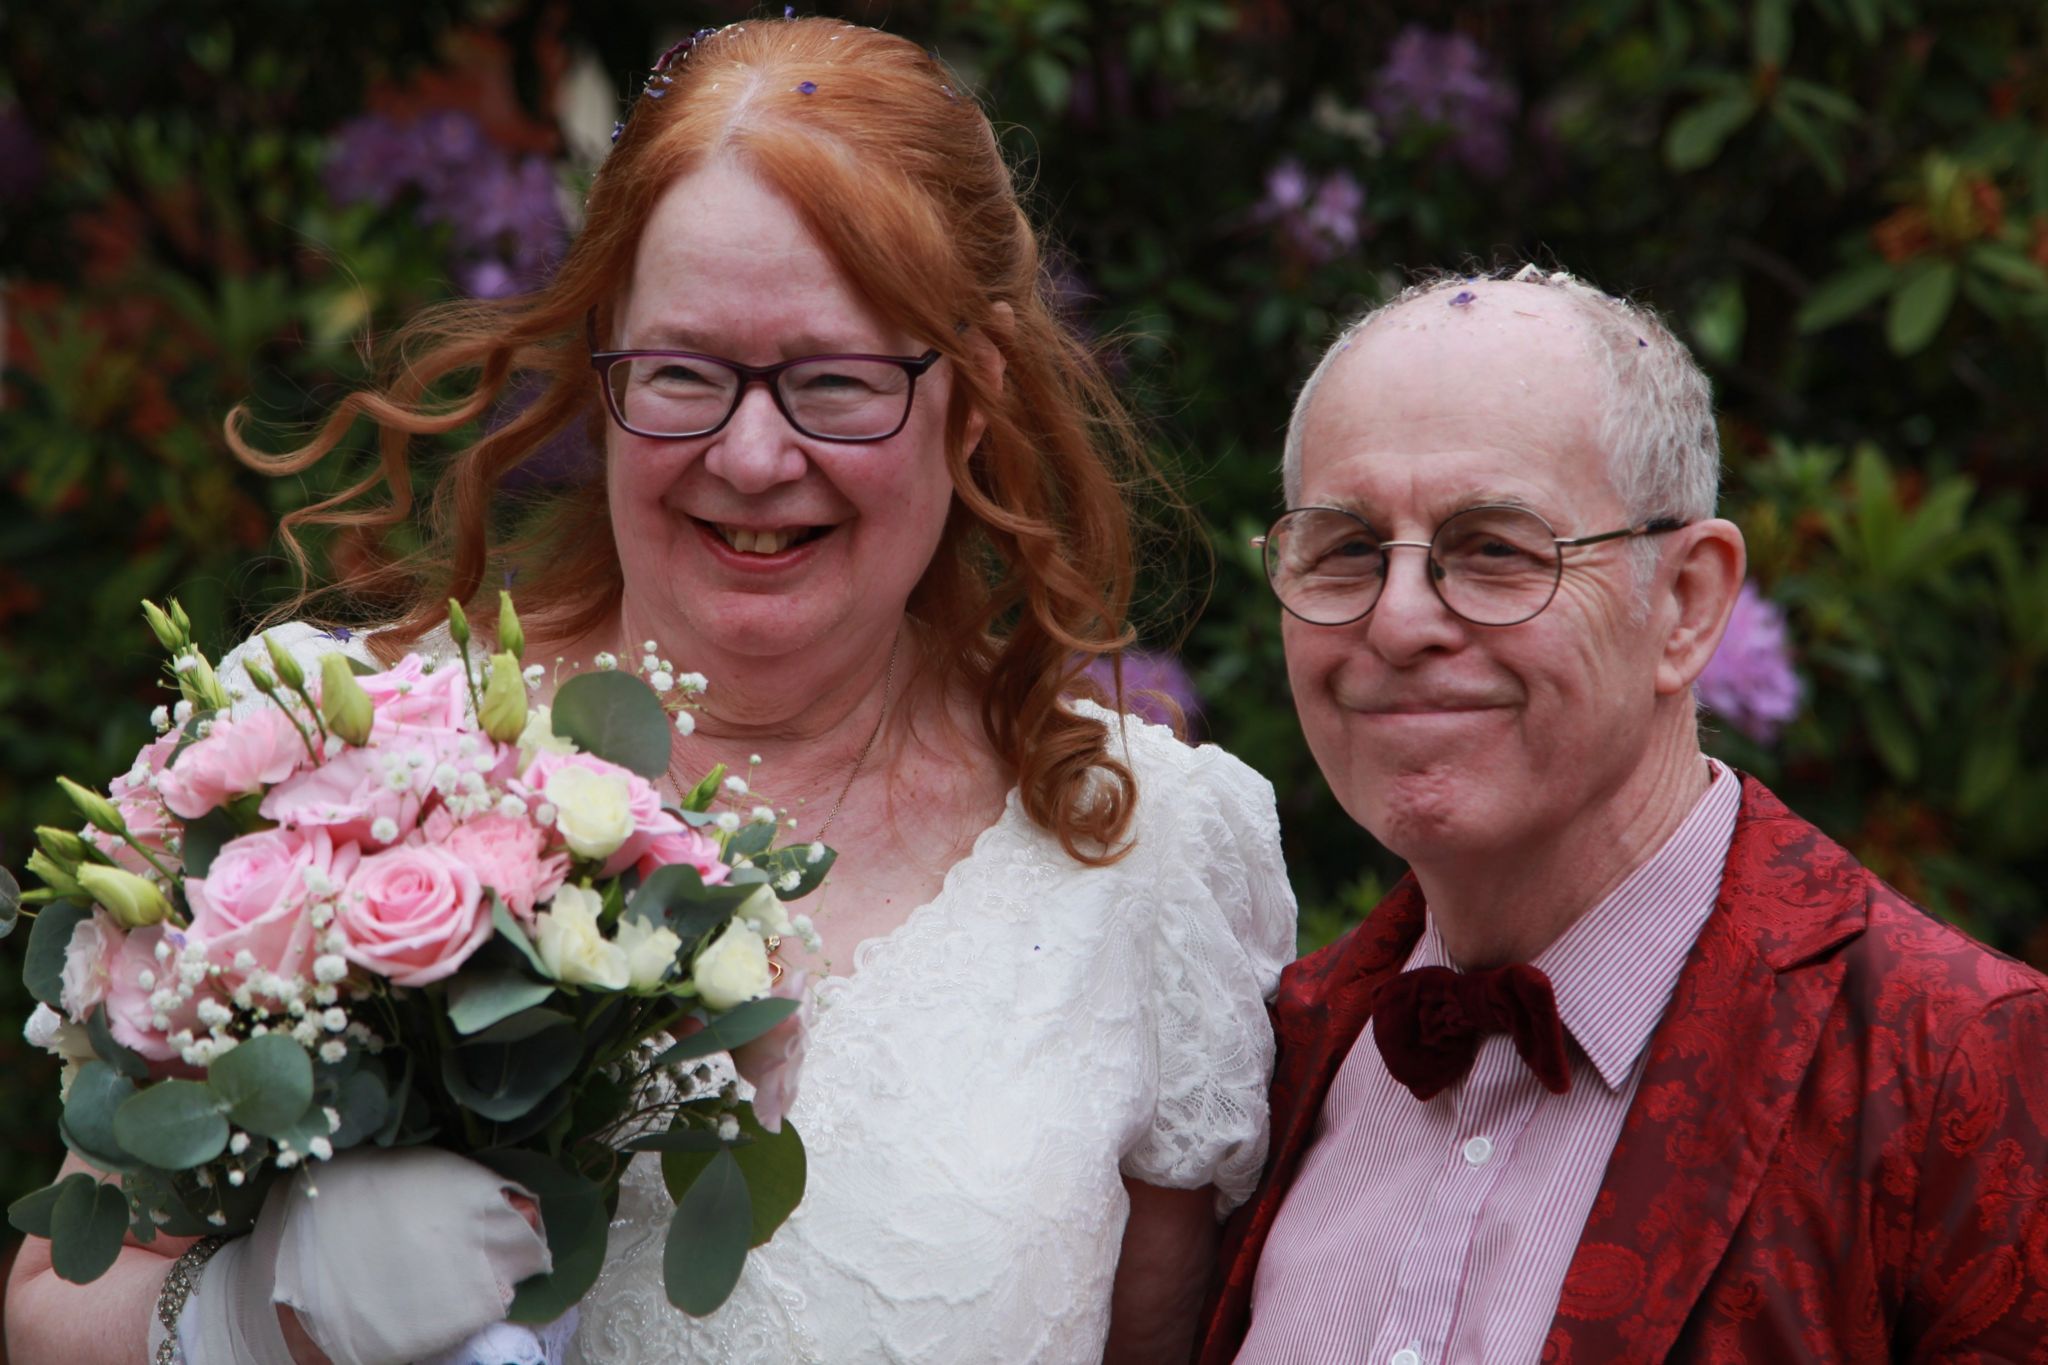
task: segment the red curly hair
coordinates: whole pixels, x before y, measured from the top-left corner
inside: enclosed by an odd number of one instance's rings
[[[550,283],[527,297],[440,304],[400,331],[383,384],[344,398],[305,446],[276,455],[256,451],[244,437],[245,406],[229,414],[226,439],[242,461],[271,475],[299,474],[336,449],[359,416],[378,426],[379,469],[349,488],[283,518],[285,548],[307,574],[301,527],[335,531],[336,581],[286,602],[273,616],[301,615],[332,597],[397,619],[371,637],[371,648],[389,661],[442,621],[446,599],[477,600],[494,571],[517,570],[522,618],[534,639],[574,639],[607,621],[624,589],[600,477],[531,508],[514,534],[501,535],[504,478],[564,430],[580,427],[600,450],[604,420],[585,335],[586,317],[608,336],[645,224],[667,186],[716,155],[735,156],[788,201],[873,312],[956,363],[944,440],[955,497],[941,544],[909,602],[933,667],[977,698],[986,738],[1016,774],[1025,812],[1079,861],[1101,864],[1119,856],[1137,798],[1131,771],[1110,752],[1107,728],[1061,703],[1080,668],[1127,645],[1135,554],[1126,486],[1151,470],[1131,421],[1091,353],[1058,322],[1047,304],[1040,248],[986,115],[935,57],[907,40],[834,20],[811,18],[740,23],[701,38],[641,96],[590,189],[585,225]],[[453,456],[423,517],[416,549],[399,553],[390,540],[415,523],[413,439],[449,433],[496,410],[512,385],[534,395],[520,413]],[[993,389],[969,348],[971,335],[1002,352],[1003,380]],[[969,414],[985,415],[983,439],[964,449]]]

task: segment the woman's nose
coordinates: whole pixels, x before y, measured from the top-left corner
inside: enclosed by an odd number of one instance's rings
[[[729,421],[711,438],[704,455],[705,469],[743,494],[753,494],[802,478],[809,463],[800,435],[783,416],[765,382],[747,385]]]

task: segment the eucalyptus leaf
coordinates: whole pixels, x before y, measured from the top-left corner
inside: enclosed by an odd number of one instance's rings
[[[767,851],[777,831],[777,825],[772,821],[762,820],[758,821],[750,820],[730,836],[726,845],[726,852],[729,860],[752,858]]]
[[[558,1017],[558,1022],[512,1042],[478,1041],[445,1051],[441,1056],[443,1082],[457,1102],[483,1118],[504,1124],[523,1118],[544,1098],[576,1071],[582,1060],[582,1041],[572,1022]]]
[[[549,998],[557,989],[552,982],[534,980],[517,972],[505,971],[473,971],[460,974],[451,982],[448,991],[448,1019],[459,1034],[474,1034]]]
[[[302,1046],[286,1034],[273,1032],[243,1043],[216,1058],[209,1067],[207,1086],[235,1125],[269,1137],[279,1137],[299,1123],[313,1102],[313,1072],[311,1059]]]
[[[836,860],[836,851],[826,846],[815,862],[810,859],[808,844],[774,850],[755,860],[755,866],[767,873],[778,897],[785,901],[800,899],[816,889]],[[792,871],[799,877],[794,885],[785,890],[782,881]]]
[[[534,970],[546,979],[549,975],[533,943],[502,900],[492,892],[492,924],[497,937],[514,946]]]
[[[119,1172],[135,1164],[123,1150],[115,1131],[115,1115],[122,1105],[137,1092],[134,1084],[104,1061],[88,1061],[74,1078],[60,1118],[60,1131],[68,1146],[98,1168]]]
[[[728,921],[734,911],[752,892],[728,885],[706,887],[694,867],[674,863],[654,869],[627,903],[626,913],[646,923],[670,928],[688,949],[707,933]]]
[[[24,983],[34,999],[55,1009],[62,1009],[62,980],[66,953],[72,932],[79,922],[91,917],[91,910],[67,899],[48,903],[36,916],[29,933],[22,970]]]
[[[149,1066],[141,1056],[114,1038],[107,1017],[106,1006],[95,1006],[86,1019],[86,1031],[95,1053],[123,1075],[138,1083],[149,1079]]]
[[[800,1001],[781,998],[765,998],[743,1003],[708,1022],[705,1027],[683,1039],[658,1057],[653,1065],[660,1067],[728,1051],[764,1034],[797,1011]]]
[[[229,1124],[213,1091],[206,1083],[186,1080],[166,1080],[139,1091],[121,1104],[114,1114],[113,1132],[123,1148],[145,1163],[163,1170],[185,1170],[200,1166],[224,1152],[229,1139]]]
[[[624,1144],[624,1150],[637,1152],[648,1151],[700,1154],[707,1162],[710,1154],[731,1145],[742,1145],[741,1143],[727,1144],[713,1131],[687,1127],[640,1135]],[[664,1165],[665,1176],[668,1168]]]
[[[731,1152],[745,1177],[753,1215],[752,1246],[765,1244],[800,1202],[807,1185],[807,1156],[795,1126],[785,1121],[779,1132],[770,1133],[760,1124],[751,1106],[743,1104],[734,1111],[742,1134],[736,1142],[718,1145]],[[663,1147],[662,1168],[664,1181],[672,1193],[687,1190],[712,1158],[711,1151],[693,1146]],[[676,1136],[698,1136],[687,1132]]]
[[[672,1305],[693,1316],[706,1316],[726,1301],[737,1282],[751,1244],[752,1212],[744,1175],[730,1151],[715,1154],[680,1197],[671,1220],[664,1247],[663,1276],[665,1292]]]
[[[9,1224],[23,1234],[48,1239],[50,1235],[50,1221],[52,1212],[65,1187],[75,1182],[97,1183],[91,1175],[78,1172],[19,1198],[8,1206],[7,1215]]]
[[[551,708],[551,722],[555,735],[571,740],[581,751],[619,765],[651,780],[663,776],[669,763],[671,723],[655,693],[642,679],[616,669],[573,676],[557,690]]]
[[[338,1086],[334,1106],[341,1118],[341,1125],[330,1137],[336,1149],[344,1149],[369,1140],[382,1128],[388,1116],[391,1101],[380,1069],[363,1068],[345,1077]]]
[[[84,1185],[67,1180],[50,1213],[50,1260],[52,1269],[61,1279],[80,1284],[90,1283],[110,1268],[119,1254],[129,1226],[129,1204],[118,1184],[88,1180]]]
[[[520,1281],[506,1316],[511,1321],[535,1324],[553,1321],[582,1299],[602,1269],[608,1230],[608,1215],[602,1186],[542,1154],[524,1150],[510,1149],[479,1153],[476,1159],[524,1188],[538,1200],[542,1227],[553,1261],[552,1271]]]
[[[240,836],[241,831],[232,815],[225,808],[216,808],[200,818],[185,823],[180,855],[184,873],[187,877],[202,878],[206,876],[214,859],[225,844]]]

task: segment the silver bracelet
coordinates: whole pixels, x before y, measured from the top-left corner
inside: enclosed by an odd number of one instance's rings
[[[174,1262],[163,1283],[156,1307],[157,1318],[168,1334],[155,1353],[152,1365],[182,1365],[183,1359],[179,1346],[178,1321],[195,1286],[199,1270],[229,1239],[217,1235],[209,1235],[198,1240]]]

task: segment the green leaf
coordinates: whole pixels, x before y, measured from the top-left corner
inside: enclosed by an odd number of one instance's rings
[[[1042,107],[1050,112],[1064,109],[1071,82],[1071,73],[1057,59],[1042,51],[1028,53],[1024,59],[1026,74]]]
[[[380,1067],[375,1069],[366,1067],[346,1077],[339,1086],[334,1106],[341,1116],[341,1126],[330,1137],[337,1151],[369,1140],[383,1127],[389,1114],[390,1098]]]
[[[1932,340],[1949,314],[1957,284],[1957,267],[1951,260],[1929,261],[1909,276],[1892,297],[1886,324],[1887,343],[1895,354],[1905,356],[1917,353]]]
[[[203,1081],[167,1080],[141,1090],[121,1104],[114,1114],[113,1132],[123,1148],[148,1165],[167,1170],[187,1170],[201,1165],[224,1152],[229,1138],[229,1126],[213,1090]]]
[[[1872,261],[1830,276],[1808,294],[1796,317],[1796,326],[1801,333],[1810,334],[1833,326],[1861,311],[1892,290],[1900,279],[1900,273],[1885,261]]]
[[[777,825],[772,821],[754,821],[750,820],[730,836],[726,844],[727,861],[750,858],[767,851],[777,832]]]
[[[815,863],[809,860],[808,845],[798,845],[775,850],[754,860],[754,865],[764,871],[775,888],[777,896],[784,901],[800,899],[816,889],[836,860],[836,851],[827,847]],[[799,880],[788,890],[782,889],[782,880],[790,872],[797,872]]]
[[[1780,99],[1771,106],[1771,117],[1821,173],[1830,191],[1840,193],[1845,183],[1845,172],[1841,157],[1834,145],[1832,135],[1803,111],[1786,100]]]
[[[1971,247],[1968,258],[1973,267],[2003,283],[2035,291],[2048,290],[2048,272],[2018,249],[2004,243],[1984,242]]]
[[[704,1161],[708,1161],[710,1154],[734,1144],[728,1144],[713,1131],[699,1128],[682,1127],[654,1133],[644,1134],[625,1143],[624,1151],[701,1154]],[[687,1187],[686,1181],[674,1188]],[[668,1168],[664,1165],[665,1177]]]
[[[800,1202],[806,1187],[807,1157],[795,1125],[785,1122],[779,1132],[769,1133],[761,1126],[750,1105],[743,1104],[735,1110],[742,1134],[741,1140],[725,1145],[745,1176],[753,1217],[750,1246],[759,1246],[767,1242]],[[711,1150],[690,1146],[662,1148],[662,1175],[673,1197],[688,1188],[713,1158]],[[695,1134],[715,1139],[714,1133]]]
[[[536,972],[546,978],[549,974],[530,938],[505,904],[496,894],[492,892],[492,910],[491,915],[494,931],[499,938],[514,946]]]
[[[1881,760],[1899,783],[1910,783],[1917,777],[1919,766],[1919,750],[1913,732],[1895,704],[1884,694],[1872,692],[1863,697],[1863,714],[1868,735]]]
[[[0,867],[0,939],[6,938],[14,929],[18,920],[21,897],[19,883],[5,867]]]
[[[1666,134],[1664,148],[1666,163],[1675,171],[1683,172],[1700,169],[1715,160],[1727,140],[1752,117],[1757,107],[1753,95],[1745,90],[1712,97],[1693,105],[1674,119]]]
[[[97,1183],[92,1176],[79,1172],[21,1197],[9,1205],[7,1215],[9,1224],[23,1234],[48,1239],[50,1235],[50,1218],[56,1203],[66,1187],[74,1182]]]
[[[703,1057],[732,1049],[764,1034],[795,1012],[800,1005],[799,1001],[780,998],[766,998],[743,1003],[711,1021],[702,1029],[679,1042],[658,1057],[653,1065],[658,1067]]]
[[[557,991],[551,981],[537,981],[514,971],[475,971],[458,975],[448,989],[448,1018],[459,1034],[474,1034],[545,1000]]]
[[[533,1324],[550,1323],[582,1299],[594,1283],[603,1265],[609,1219],[601,1186],[539,1153],[522,1150],[501,1150],[477,1154],[477,1160],[526,1188],[539,1202],[542,1227],[553,1261],[552,1271],[520,1281],[506,1316],[512,1321]]]
[[[93,1008],[86,1021],[87,1034],[95,1053],[129,1079],[139,1082],[149,1080],[149,1070],[146,1060],[113,1037],[107,1018],[105,1005]]]
[[[279,1137],[295,1128],[313,1102],[313,1075],[311,1059],[302,1046],[287,1035],[273,1032],[243,1043],[215,1059],[209,1067],[207,1086],[233,1124],[268,1137]]]
[[[752,887],[729,883],[707,888],[694,867],[675,863],[654,869],[628,901],[625,913],[650,924],[669,927],[687,948],[706,934],[729,920],[734,910],[752,894]]]
[[[103,1061],[86,1062],[74,1078],[60,1118],[60,1132],[69,1147],[99,1169],[117,1172],[131,1167],[135,1162],[125,1153],[115,1131],[116,1113],[137,1092],[134,1084]]]
[[[686,1313],[702,1318],[721,1306],[736,1285],[750,1247],[752,1212],[744,1175],[730,1151],[717,1153],[678,1200],[665,1242],[663,1272],[665,1293],[671,1303]]]
[[[1752,24],[1752,52],[1758,64],[1782,68],[1789,57],[1791,46],[1791,21],[1789,0],[1755,0]]]
[[[206,876],[212,862],[226,843],[240,836],[242,830],[226,808],[216,808],[198,819],[185,823],[180,855],[184,872],[187,877],[202,878]]]
[[[652,689],[638,677],[615,670],[576,675],[559,688],[551,708],[551,722],[555,735],[574,741],[578,749],[626,768],[651,780],[663,776],[670,760],[670,720]]]
[[[36,916],[28,937],[22,971],[24,983],[34,999],[55,1009],[62,1009],[62,979],[66,953],[72,932],[78,923],[90,917],[91,910],[72,901],[60,900],[49,903]]]
[[[441,1053],[443,1082],[456,1102],[483,1118],[503,1124],[523,1118],[576,1071],[582,1060],[581,1037],[571,1021],[556,1015],[557,1021],[512,1041],[498,1041],[488,1031],[479,1040]],[[524,1018],[523,1014],[493,1028],[500,1031]]]
[[[128,1201],[117,1184],[89,1180],[83,1184],[67,1180],[50,1214],[50,1267],[61,1279],[80,1284],[92,1282],[112,1266],[120,1251],[129,1225]]]

